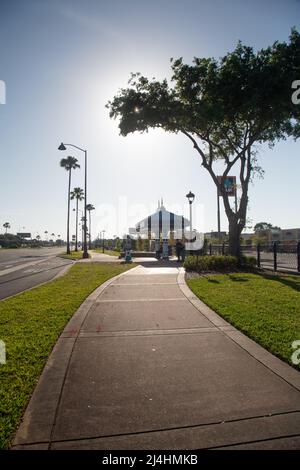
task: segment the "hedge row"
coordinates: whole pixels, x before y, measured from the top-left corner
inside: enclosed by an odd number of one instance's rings
[[[198,273],[215,271],[218,272],[226,272],[235,271],[242,267],[245,268],[251,269],[257,265],[255,257],[249,257],[245,256],[241,258],[240,263],[236,257],[227,255],[212,255],[210,256],[190,256],[185,259],[184,266],[187,272],[196,272]]]

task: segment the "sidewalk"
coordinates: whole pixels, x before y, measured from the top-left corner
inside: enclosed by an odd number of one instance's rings
[[[300,449],[300,374],[270,354],[233,328],[194,296],[185,284],[181,270],[173,267],[148,267],[144,264],[109,281],[99,288],[85,301],[69,323],[50,357],[30,402],[14,442],[14,449],[184,449],[225,448],[244,449]]]
[[[90,259],[83,261],[104,262],[120,262],[123,260],[121,260],[116,256],[109,255],[104,253],[98,253],[91,250],[89,253],[91,257]]]

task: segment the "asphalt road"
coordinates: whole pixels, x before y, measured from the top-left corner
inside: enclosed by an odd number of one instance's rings
[[[50,280],[58,274],[64,267],[73,262],[55,256],[63,251],[61,248],[41,248],[39,249],[30,249],[0,250],[0,300],[16,294],[33,287],[39,284]]]

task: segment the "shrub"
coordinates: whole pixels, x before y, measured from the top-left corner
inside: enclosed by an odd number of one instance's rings
[[[200,272],[215,271],[220,271],[224,272],[229,271],[236,270],[238,266],[238,261],[236,257],[225,255],[214,255],[210,256],[199,256],[198,258],[195,256],[191,256],[187,257],[184,263],[184,268],[185,266],[186,271],[192,271],[200,273]]]
[[[251,256],[242,256],[241,259],[241,266],[249,268],[253,268],[256,267],[257,263],[257,261],[255,257]]]

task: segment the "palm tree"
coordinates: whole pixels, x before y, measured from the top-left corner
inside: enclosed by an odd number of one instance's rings
[[[70,200],[71,180],[71,173],[72,169],[75,170],[76,168],[80,168],[80,166],[77,162],[79,161],[77,159],[71,156],[66,157],[68,158],[62,158],[60,162],[60,166],[69,172],[68,193],[68,203],[67,224],[67,254],[70,254],[70,248],[69,231],[70,211]]]
[[[91,242],[91,211],[95,209],[95,207],[91,204],[87,204],[86,209],[89,213],[89,249],[93,248],[92,247]]]
[[[7,230],[11,228],[11,227],[9,223],[10,222],[5,222],[3,225],[3,226],[6,230],[5,234],[6,233],[7,235]]]
[[[75,247],[75,251],[78,251],[78,202],[84,199],[84,190],[79,187],[75,187],[71,193],[71,198],[72,200],[76,199],[76,230]]]
[[[48,243],[48,231],[46,231],[48,230],[44,231],[46,240]]]

